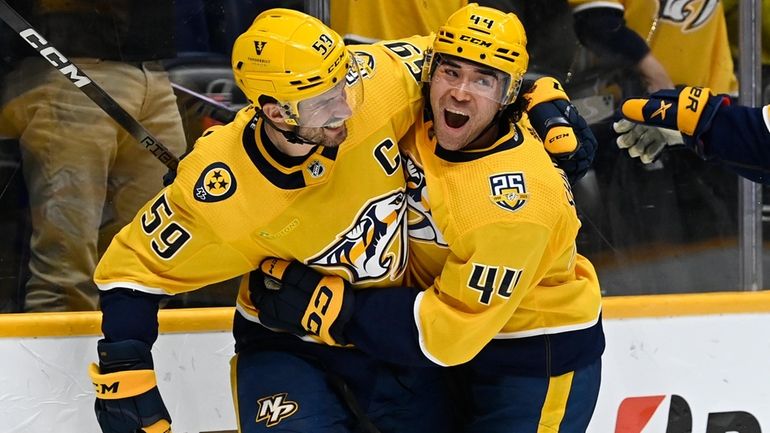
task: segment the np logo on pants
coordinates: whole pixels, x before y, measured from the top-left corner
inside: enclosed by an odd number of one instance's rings
[[[287,393],[283,393],[263,398],[258,400],[258,410],[256,420],[257,424],[265,420],[267,427],[272,427],[294,414],[299,409],[299,405],[295,402],[287,399]]]

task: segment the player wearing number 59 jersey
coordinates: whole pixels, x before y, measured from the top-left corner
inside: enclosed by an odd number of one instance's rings
[[[385,287],[402,283],[407,260],[404,172],[397,144],[419,114],[421,97],[418,79],[423,52],[430,38],[414,38],[358,47],[351,54],[338,35],[314,18],[298,12],[280,9],[263,12],[233,46],[233,67],[236,81],[251,102],[232,123],[208,130],[180,164],[176,180],[142,208],[133,221],[117,235],[96,269],[95,280],[102,292],[103,330],[105,338],[99,342],[100,363],[90,370],[95,384],[131,380],[127,372],[142,371],[142,384],[116,395],[97,394],[97,416],[104,432],[163,429],[171,419],[154,384],[150,348],[157,337],[158,295],[175,295],[251,272],[267,257],[275,256],[311,264],[324,273],[341,276],[358,288]],[[249,278],[244,278],[237,302],[235,322],[236,356],[233,361],[233,382],[240,432],[286,431],[353,432],[357,423],[345,400],[332,387],[327,370],[347,383],[354,397],[382,431],[450,431],[447,426],[431,424],[441,409],[441,389],[432,383],[433,375],[425,369],[394,370],[354,349],[323,346],[264,326],[248,295]]]

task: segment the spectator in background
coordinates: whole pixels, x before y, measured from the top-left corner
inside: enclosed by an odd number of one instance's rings
[[[570,0],[575,14],[576,26],[581,41],[598,52],[618,55],[636,63],[649,93],[679,85],[705,86],[719,93],[735,94],[737,90],[737,81],[734,73],[723,6],[719,1],[702,2],[694,8],[687,7],[687,2],[664,1],[659,3],[646,0],[617,0],[609,5],[605,2]],[[645,164],[653,163],[665,145],[682,145],[682,136],[672,131],[622,120],[614,125],[615,131],[622,135],[617,140],[618,146],[629,151],[630,156],[637,157]],[[621,11],[629,22],[628,28],[622,25]],[[646,32],[646,40],[641,38]]]
[[[770,0],[762,0],[761,34],[762,56],[761,62],[762,66],[762,83],[764,90],[763,99],[764,103],[770,103]],[[738,0],[723,0],[726,20],[728,37],[732,54],[734,61],[737,61],[739,56],[738,48],[739,42],[739,4]]]
[[[730,43],[730,48],[734,59],[738,59],[739,23],[739,0],[722,0],[728,36]],[[766,66],[770,64],[770,0],[761,0],[762,15],[761,20],[762,26],[761,30],[762,36],[762,64]]]
[[[605,286],[617,292],[632,290],[636,293],[657,293],[686,291],[696,287],[715,287],[717,283],[703,282],[701,267],[680,261],[674,266],[641,261],[639,254],[647,249],[673,254],[685,245],[731,240],[736,232],[737,183],[734,175],[710,166],[695,155],[687,153],[657,160],[654,164],[644,165],[630,158],[612,142],[617,138],[610,122],[591,125],[601,144],[594,164],[594,183],[591,190],[575,191],[581,214],[587,224],[581,242],[590,243],[608,259],[603,264]],[[606,75],[615,77],[601,89],[614,96],[616,100],[681,85],[708,86],[720,93],[733,93],[737,88],[729,47],[722,3],[717,1],[692,2],[668,0],[567,0],[573,12],[574,29],[579,41],[600,59],[600,68],[576,71],[581,79],[594,71],[601,71],[594,80],[601,81]],[[619,124],[625,147],[632,147],[639,140],[666,140],[676,137],[681,143],[681,134],[670,133],[651,125],[639,125],[624,120]],[[573,97],[579,95],[566,85]],[[606,63],[615,64],[611,69],[605,68]]]
[[[737,91],[737,83],[733,70],[722,3],[715,0],[697,3],[668,0],[659,1],[647,0],[613,0],[607,1],[585,0],[568,0],[574,12],[576,33],[581,42],[597,54],[619,58],[637,67],[650,92],[680,84],[707,86],[720,93],[733,93]]]
[[[19,138],[26,186],[29,192],[32,221],[31,252],[25,311],[96,310],[99,296],[91,277],[99,256],[120,228],[133,218],[136,210],[160,189],[166,168],[75,86],[35,52],[21,44],[16,47],[20,58],[5,77],[0,102],[0,108],[7,135]],[[108,2],[93,0],[57,1],[53,0],[13,1],[9,3],[26,18],[42,36],[76,64],[177,156],[184,151],[184,136],[180,117],[167,74],[156,61],[175,56],[173,33],[173,2],[153,0],[116,0]]]

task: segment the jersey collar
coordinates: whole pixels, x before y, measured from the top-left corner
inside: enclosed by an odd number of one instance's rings
[[[279,151],[269,139],[264,129],[264,123],[256,114],[243,131],[242,140],[245,151],[254,165],[264,177],[276,186],[282,189],[298,189],[324,182],[329,176],[333,163],[336,159],[338,148],[316,146],[314,150],[307,155],[299,157],[288,156]]]
[[[495,153],[505,151],[516,147],[523,143],[523,134],[516,124],[509,123],[508,131],[498,138],[494,144],[486,148],[469,150],[457,150],[455,151],[443,149],[436,141],[434,152],[436,156],[448,162],[452,162],[457,163],[473,161]]]

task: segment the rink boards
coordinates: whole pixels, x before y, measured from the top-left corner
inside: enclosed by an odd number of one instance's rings
[[[603,358],[603,381],[595,416],[588,433],[728,433],[770,433],[770,292],[621,297],[605,298],[604,313],[607,349]],[[93,413],[94,392],[86,371],[87,364],[96,360],[95,344],[99,334],[100,313],[46,313],[0,315],[0,432],[40,433],[54,431],[99,432]],[[161,335],[153,349],[159,386],[172,416],[175,433],[223,432],[235,430],[236,426],[229,383],[229,361],[233,353],[233,342],[229,330],[232,323],[233,308],[207,308],[187,310],[165,310],[160,313]]]

